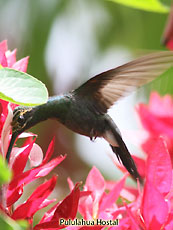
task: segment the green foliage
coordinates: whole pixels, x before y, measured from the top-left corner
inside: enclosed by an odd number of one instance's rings
[[[1,154],[0,157],[0,185],[1,187],[3,183],[4,184],[10,181],[11,176],[11,172],[8,167],[6,162],[4,160]]]
[[[13,69],[5,68],[1,68],[0,71],[0,98],[17,104],[31,106],[45,103],[48,99],[48,94],[47,90],[45,86],[42,82],[28,74]]]
[[[17,222],[13,220],[7,216],[3,215],[5,214],[0,213],[0,228],[4,230],[24,230],[28,229],[28,223],[25,221],[24,220],[18,221]]]
[[[155,80],[151,83],[146,86],[146,90],[148,89],[151,93],[151,91],[155,91],[159,92],[159,94],[163,95],[168,94],[172,94],[173,96],[173,78],[172,80],[173,72],[173,67],[170,68]]]
[[[167,13],[169,11],[169,7],[168,7],[157,0],[110,0],[130,7],[132,7],[137,9],[146,10],[144,11],[149,11],[161,13]]]

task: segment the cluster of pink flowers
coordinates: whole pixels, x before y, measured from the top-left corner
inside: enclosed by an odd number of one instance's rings
[[[97,168],[93,167],[87,176],[85,184],[82,189],[81,182],[74,185],[70,178],[67,179],[71,193],[61,201],[56,202],[56,199],[49,200],[48,197],[55,187],[57,176],[54,176],[36,188],[25,202],[13,208],[16,201],[22,196],[24,186],[41,177],[45,176],[49,173],[64,160],[67,156],[59,156],[51,160],[50,159],[54,150],[54,140],[52,140],[43,159],[42,159],[39,148],[35,148],[35,139],[35,135],[30,133],[24,135],[26,139],[22,147],[18,148],[14,146],[9,164],[14,176],[4,191],[5,202],[0,204],[0,210],[6,215],[15,220],[24,219],[28,221],[31,229],[60,229],[64,228],[66,224],[60,224],[60,219],[74,220],[78,212],[85,222],[85,226],[80,225],[76,226],[72,225],[65,228],[68,229],[88,229],[97,230],[102,229],[117,230],[142,230],[140,229],[153,230],[173,230],[173,182],[172,171],[173,151],[173,100],[169,95],[162,98],[156,93],[152,93],[150,98],[149,105],[140,104],[137,109],[142,124],[144,128],[148,133],[148,138],[142,146],[145,155],[145,159],[134,157],[139,171],[144,179],[144,185],[143,187],[138,184],[137,188],[131,187],[125,184],[128,172],[117,182],[105,180]],[[5,41],[0,44],[0,64],[4,67],[16,68],[22,71],[26,71],[28,58],[24,58],[17,62],[15,56],[16,51],[9,52]],[[0,149],[4,145],[2,136],[4,131],[3,127],[8,113],[8,103],[0,99]],[[33,216],[39,210],[53,203],[55,203],[44,215],[39,223],[33,226]],[[35,149],[34,154],[37,160],[29,170],[24,170],[28,159]],[[8,134],[7,146],[8,145],[12,134]],[[118,226],[113,224],[117,218],[119,221]],[[97,220],[103,225],[97,225]],[[91,226],[87,225],[89,223],[95,223]],[[22,134],[19,138],[23,137]]]

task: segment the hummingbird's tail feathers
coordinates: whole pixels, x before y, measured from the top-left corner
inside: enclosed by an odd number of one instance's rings
[[[106,124],[107,129],[104,136],[103,136],[109,143],[113,151],[116,155],[118,159],[124,166],[134,179],[139,179],[140,183],[142,183],[142,179],[139,174],[134,161],[127,148],[121,136],[120,132],[118,128],[111,118],[108,116],[107,115]]]
[[[128,151],[124,152],[125,151],[122,151],[120,147],[115,147],[111,145],[110,145],[113,151],[116,155],[118,159],[124,166],[130,174],[135,180],[139,179],[140,183],[144,183],[142,181],[142,179],[138,172],[135,164],[133,159]]]

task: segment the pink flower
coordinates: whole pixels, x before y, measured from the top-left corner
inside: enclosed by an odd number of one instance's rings
[[[160,136],[164,137],[164,139],[167,143],[170,154],[172,160],[173,162],[173,128],[172,130],[173,124],[173,100],[170,95],[167,95],[162,98],[155,92],[151,94],[150,98],[149,105],[140,104],[137,110],[138,111],[141,122],[144,128],[148,131],[149,135],[148,141],[147,141],[142,145],[145,152],[148,152],[147,148],[150,148],[150,143]]]
[[[79,212],[85,220],[94,220],[98,219],[109,220],[114,220],[114,212],[118,210],[118,206],[115,203],[119,196],[123,188],[127,174],[118,182],[112,184],[111,190],[107,193],[105,192],[107,188],[108,190],[107,183],[99,171],[96,167],[93,167],[89,173],[84,186],[80,196],[78,210]],[[102,229],[103,227],[104,226],[94,225],[96,226],[91,226],[75,227],[77,228],[72,227],[68,227],[68,229]],[[69,185],[72,190],[73,185],[72,181],[68,178]]]
[[[138,113],[139,113],[142,124],[146,130],[153,134],[154,135],[158,135],[156,136],[163,134],[168,136],[172,138],[173,136],[173,132],[171,127],[173,123],[172,116],[173,118],[173,100],[170,95],[167,95],[162,98],[155,92],[151,94],[150,98],[149,105],[140,104],[138,108]]]
[[[28,61],[29,57],[26,57],[16,62],[16,49],[12,51],[8,50],[7,41],[5,40],[0,43],[0,63],[3,67],[7,67],[18,70],[24,72],[28,71],[27,70]]]
[[[106,183],[103,177],[100,173],[96,167],[93,167],[88,176],[83,190],[91,192],[91,194],[80,199],[79,206],[79,211],[83,217],[87,220],[99,218],[108,219],[112,218],[111,211],[111,209],[115,210],[116,208],[115,202],[118,198],[125,182],[126,177],[127,175],[121,179],[118,183],[115,183],[112,189],[109,194],[105,194],[106,187]]]

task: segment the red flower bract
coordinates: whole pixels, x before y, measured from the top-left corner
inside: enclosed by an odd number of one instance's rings
[[[79,187],[80,183],[77,183],[69,195],[61,202],[57,205],[56,205],[54,210],[51,214],[51,219],[49,216],[48,220],[46,217],[47,213],[45,215],[42,220],[40,224],[36,225],[34,228],[35,230],[42,229],[48,229],[53,228],[60,229],[65,227],[64,225],[60,225],[59,222],[60,219],[74,219],[76,215],[77,211],[80,194],[80,192]]]
[[[7,194],[7,206],[9,206],[16,202],[22,194],[21,192],[21,188],[23,188],[23,186],[29,183],[38,178],[46,176],[49,172],[53,170],[65,157],[61,156],[54,159],[46,164],[44,164],[20,174],[13,179],[10,183],[8,187]],[[18,194],[16,194],[16,191],[18,191]]]
[[[49,180],[37,187],[36,189],[25,203],[17,207],[13,213],[12,216],[13,219],[25,219],[33,217],[33,215],[42,207],[41,205],[54,189],[56,184],[56,178],[55,176],[51,179]]]

